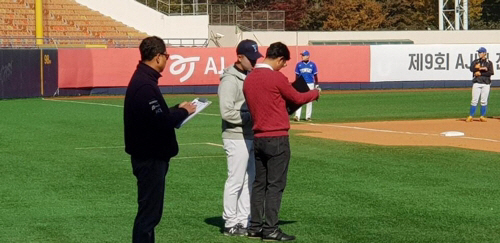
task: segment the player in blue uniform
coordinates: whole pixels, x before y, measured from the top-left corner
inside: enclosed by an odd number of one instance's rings
[[[306,50],[301,53],[302,58],[301,62],[297,63],[295,71],[297,79],[300,76],[302,76],[306,82],[310,90],[312,90],[318,86],[318,75],[317,77],[318,72],[317,67],[315,63],[309,60],[310,56],[310,52]],[[306,121],[311,121],[312,109],[312,102],[308,102],[306,106]],[[300,118],[302,109],[300,107],[295,114],[294,120],[299,122]]]

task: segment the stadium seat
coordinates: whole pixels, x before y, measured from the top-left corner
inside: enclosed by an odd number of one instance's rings
[[[43,0],[44,16],[43,15],[44,32],[44,36],[55,39],[59,38],[68,44],[76,44],[80,43],[93,44],[114,44],[119,43],[132,44],[136,45],[140,42],[140,38],[147,36],[146,34],[115,20],[98,12],[79,4],[74,0]],[[21,43],[23,46],[30,43],[34,44],[35,28],[35,0],[0,0],[0,26],[1,36],[10,36],[27,37],[22,41],[15,41],[4,39],[0,38],[2,46],[8,45],[11,46]],[[134,39],[128,43],[128,38]],[[113,41],[114,37],[118,41]]]

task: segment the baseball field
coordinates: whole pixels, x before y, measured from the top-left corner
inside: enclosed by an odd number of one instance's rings
[[[298,242],[500,242],[500,89],[492,89],[489,101],[488,122],[465,122],[470,102],[470,89],[433,90],[324,92],[319,101],[314,103],[313,122],[292,122],[291,139],[292,154],[287,187],[284,193],[280,218],[282,230],[296,236]],[[123,148],[123,96],[109,97],[92,96],[67,98],[0,100],[0,158],[2,169],[0,180],[0,242],[130,242],[132,225],[136,211],[136,186],[129,159]],[[220,133],[220,120],[217,95],[165,95],[168,105],[204,96],[214,103],[177,132],[181,153],[172,159],[166,185],[164,216],[156,231],[157,242],[253,242],[243,237],[229,237],[221,235],[223,189],[227,171]],[[466,133],[461,137],[443,137],[440,132],[459,131]]]

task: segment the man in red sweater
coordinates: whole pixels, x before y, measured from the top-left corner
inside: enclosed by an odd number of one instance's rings
[[[301,105],[319,99],[319,90],[312,90],[305,93],[300,93],[294,89],[285,76],[279,70],[287,65],[287,61],[290,60],[290,52],[285,44],[278,42],[270,45],[266,53],[266,57],[263,63],[257,64],[254,69],[247,77],[242,87],[253,122],[255,161],[256,174],[251,195],[251,218],[248,233],[248,238],[261,238],[266,241],[286,241],[295,240],[295,236],[287,235],[279,229],[278,218],[283,192],[285,188],[290,155],[290,148],[288,134],[290,126],[286,105],[286,101]],[[263,219],[265,214],[265,224]]]

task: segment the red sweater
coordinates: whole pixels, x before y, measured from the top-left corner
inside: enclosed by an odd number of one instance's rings
[[[268,137],[287,136],[290,125],[285,100],[302,105],[317,99],[320,93],[316,90],[309,91],[305,93],[300,93],[294,89],[285,76],[281,72],[272,70],[262,64],[257,64],[256,68],[247,76],[244,82],[243,89],[247,104],[254,123],[253,127],[254,137]]]

